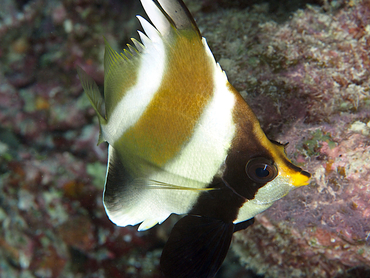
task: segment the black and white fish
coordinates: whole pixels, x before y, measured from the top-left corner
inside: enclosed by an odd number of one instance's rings
[[[104,64],[104,98],[93,80],[79,67],[78,73],[85,91],[98,115],[100,124],[100,142],[105,141],[109,142],[109,157],[103,201],[108,217],[118,226],[139,225],[139,231],[146,230],[166,220],[172,213],[185,215],[174,227],[162,253],[161,268],[166,277],[214,277],[228,252],[233,233],[251,225],[255,215],[265,210],[291,190],[309,183],[311,174],[292,164],[285,154],[283,145],[269,140],[264,134],[256,117],[248,105],[228,81],[226,75],[215,61],[213,55],[190,13],[181,0],[140,0],[152,23],[138,16],[145,33],[139,32],[141,43],[135,40],[123,53],[115,52],[106,41]]]

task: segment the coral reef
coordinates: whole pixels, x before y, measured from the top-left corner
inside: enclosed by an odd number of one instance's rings
[[[246,97],[271,137],[277,141],[290,142],[287,152],[314,175],[311,185],[297,190],[285,197],[264,213],[256,217],[257,221],[252,227],[235,235],[234,249],[241,257],[246,266],[267,277],[364,277],[370,266],[370,250],[369,189],[370,179],[369,168],[370,150],[369,146],[370,106],[369,77],[370,1],[350,1],[342,8],[325,14],[317,7],[311,7],[295,12],[290,20],[280,25],[269,21],[256,25],[252,37],[244,39],[245,49],[241,49],[240,43],[235,43],[240,60],[235,60],[225,51],[231,47],[224,47],[220,64],[231,69],[229,76],[231,80],[235,78],[236,87],[248,93]],[[224,43],[234,45],[234,41],[225,39]],[[237,30],[243,30],[236,19]],[[361,269],[355,276],[353,268]],[[223,16],[225,22],[234,20]]]
[[[231,81],[247,100],[261,121],[263,128],[273,140],[290,143],[286,149],[291,158],[314,175],[311,185],[297,189],[256,218],[256,223],[246,230],[236,233],[233,247],[218,277],[256,277],[250,270],[245,270],[237,261],[254,272],[269,277],[365,277],[370,268],[369,172],[370,106],[369,74],[370,2],[365,0],[317,1],[299,1],[288,9],[282,1],[268,1],[263,3],[219,0],[216,5],[207,1],[186,1],[210,47]],[[171,225],[171,220],[149,231],[138,233],[134,227],[120,228],[113,225],[106,217],[101,199],[106,164],[106,145],[96,146],[98,131],[97,120],[82,90],[74,66],[79,63],[101,86],[103,81],[102,57],[105,37],[115,49],[123,48],[139,27],[133,15],[141,13],[139,1],[36,0],[32,1],[4,0],[0,13],[0,223],[0,274],[5,277],[160,277],[158,266],[160,253]],[[308,3],[318,6],[304,6]]]

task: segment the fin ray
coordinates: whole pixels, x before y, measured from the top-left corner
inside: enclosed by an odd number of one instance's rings
[[[198,33],[199,37],[201,37],[200,32],[190,12],[182,0],[173,1],[169,0],[158,0],[158,1],[164,10],[173,21],[177,29],[182,30],[188,29],[187,30],[191,29],[197,33]]]
[[[137,40],[133,38],[131,39],[138,52],[141,53],[144,51],[144,45],[140,42]]]
[[[159,32],[163,35],[165,35],[169,32],[171,25],[164,13],[158,7],[152,0],[141,0],[142,5],[144,9],[149,17],[151,21]]]
[[[150,40],[154,42],[162,40],[158,31],[158,30],[145,19],[142,17],[138,15],[137,18],[139,21],[141,25],[144,30],[146,35]]]
[[[117,66],[117,65],[121,63],[121,64],[126,62],[126,59],[124,58],[128,58],[123,54],[120,54],[111,47],[105,38],[104,37],[105,45],[104,64],[104,75],[105,81],[107,78],[113,70],[111,70]]]
[[[152,43],[151,41],[143,32],[139,31],[138,32],[139,36],[143,45],[146,47]]]
[[[157,29],[164,35],[168,34],[170,30],[169,25],[171,25],[178,30],[190,30],[194,32],[201,38],[200,32],[191,14],[184,3],[180,0],[175,1],[171,0],[157,0],[158,6],[151,0],[141,0],[143,6],[147,14]],[[163,17],[166,17],[169,24],[164,23]],[[157,6],[156,10],[154,6]],[[159,12],[163,14],[161,16]]]

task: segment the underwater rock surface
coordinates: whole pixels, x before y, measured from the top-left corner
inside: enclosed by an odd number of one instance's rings
[[[370,165],[370,73],[370,1],[300,1],[301,10],[285,10],[267,3],[248,5],[244,3],[227,6],[227,1],[221,0],[213,7],[208,0],[198,1],[185,1],[193,14],[204,37],[232,83],[246,98],[270,138],[282,142],[290,142],[287,149],[290,158],[314,175],[312,183],[289,194],[264,213],[257,216],[254,226],[236,234],[228,263],[220,271],[218,277],[254,277],[251,273],[233,261],[232,256],[238,255],[242,265],[267,277],[366,277],[370,268]],[[83,92],[75,70],[75,64],[82,65],[102,86],[103,76],[102,59],[105,36],[115,49],[122,49],[139,27],[133,14],[142,13],[139,1],[83,1],[51,0],[19,1],[5,0],[0,12],[0,274],[5,277],[161,277],[158,268],[160,252],[171,226],[171,220],[146,232],[137,232],[135,227],[118,228],[107,219],[101,200],[106,164],[106,145],[96,146],[98,131],[97,119]],[[318,6],[304,6],[305,2]]]
[[[234,249],[246,266],[267,277],[368,277],[370,265],[370,165],[370,93],[369,89],[370,9],[370,1],[350,1],[343,7],[331,13],[325,13],[313,6],[296,12],[290,20],[280,25],[269,22],[259,25],[258,40],[262,49],[251,48],[251,52],[257,51],[255,60],[257,65],[252,74],[253,80],[239,84],[246,87],[247,92],[254,92],[248,101],[260,109],[255,113],[261,117],[274,140],[291,142],[286,151],[298,162],[303,162],[305,168],[314,175],[310,185],[296,190],[274,204],[270,209],[256,217],[255,225],[246,230],[235,234]]]

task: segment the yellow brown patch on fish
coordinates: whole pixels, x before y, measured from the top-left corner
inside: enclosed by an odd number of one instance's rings
[[[194,37],[190,40],[185,37],[178,37],[173,47],[167,47],[167,67],[160,88],[156,93],[139,121],[126,132],[121,140],[130,150],[154,163],[159,166],[163,166],[166,162],[175,156],[192,135],[199,118],[212,95],[213,87],[212,67],[209,66],[210,62],[209,59],[202,50],[203,46],[200,40]],[[191,83],[184,82],[184,80],[192,80]],[[163,148],[164,144],[167,148]]]

